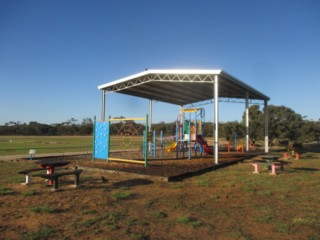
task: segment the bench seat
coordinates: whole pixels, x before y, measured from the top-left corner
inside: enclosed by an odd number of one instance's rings
[[[58,182],[59,177],[64,176],[71,175],[75,175],[75,187],[79,187],[80,183],[80,174],[81,174],[83,170],[81,169],[76,169],[76,170],[64,172],[55,173],[51,174],[36,174],[32,176],[39,177],[40,177],[51,180],[54,182],[53,186],[53,190],[56,191],[59,189],[59,180]]]
[[[35,171],[38,171],[47,170],[43,168],[34,168],[32,169],[26,169],[18,172],[18,174],[22,174],[25,175],[26,179],[27,180],[23,183],[21,184],[23,185],[27,185],[32,183],[32,177],[31,173]]]
[[[271,170],[271,175],[276,175],[276,168],[281,168],[281,170],[284,170],[284,165],[287,165],[291,163],[291,162],[281,160],[277,160],[272,162],[271,161],[271,166],[268,167],[269,170]],[[249,163],[254,167],[254,169],[253,173],[258,174],[259,172],[259,164],[265,164],[265,162],[257,160],[254,160]]]

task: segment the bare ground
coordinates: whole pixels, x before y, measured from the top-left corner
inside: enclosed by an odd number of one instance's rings
[[[120,174],[116,172],[100,172],[84,171],[81,177],[81,187],[77,189],[72,188],[73,177],[65,177],[61,184],[61,191],[53,193],[42,178],[34,178],[34,183],[29,186],[22,186],[23,176],[16,174],[21,169],[33,167],[34,163],[29,161],[7,162],[0,162],[0,239],[195,239],[320,239],[320,155],[315,154],[298,161],[294,160],[278,176],[270,176],[265,167],[259,175],[252,174],[253,168],[247,161],[238,164],[174,182],[153,181],[146,178]],[[125,167],[128,173],[134,168],[138,169],[135,173],[171,176],[189,169],[196,169],[199,164],[205,166],[212,163],[212,159],[181,160],[178,165],[176,160],[151,161],[149,170],[139,165],[130,165],[114,163],[94,162],[76,159],[71,165],[87,165],[112,170]],[[166,162],[169,166],[166,170],[161,169],[157,172],[150,168],[159,169]],[[102,176],[108,180],[107,184],[101,180]]]

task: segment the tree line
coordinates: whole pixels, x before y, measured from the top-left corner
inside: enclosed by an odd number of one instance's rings
[[[316,120],[309,120],[287,107],[270,105],[268,108],[269,134],[269,139],[275,143],[288,142],[295,143],[302,143],[316,141],[320,141],[320,119]],[[65,122],[52,124],[44,124],[33,121],[28,123],[10,122],[0,126],[0,135],[33,135],[37,136],[50,135],[91,135],[93,131],[93,120],[90,118],[85,118],[80,122],[72,118]],[[264,140],[264,110],[258,105],[251,105],[249,111],[249,132],[250,138],[253,142]],[[232,121],[223,123],[219,123],[219,136],[232,141],[236,135],[238,139],[244,138],[246,133],[245,124],[245,115],[244,113],[241,121]],[[167,123],[161,122],[152,124],[152,129],[158,132],[163,131],[164,135],[169,136],[174,136],[176,131],[176,122]],[[205,122],[202,127],[205,137],[211,137],[214,135],[212,122]],[[124,134],[124,129],[121,130],[120,122],[115,124],[111,124],[110,131],[112,135],[119,134]],[[127,121],[131,127],[138,130],[140,134],[145,129],[142,124],[131,121]],[[120,120],[125,117],[119,117],[119,122]]]
[[[50,124],[45,124],[34,121],[28,123],[14,122],[13,121],[6,123],[0,127],[0,135],[14,135],[35,136],[50,136],[73,135],[88,135],[92,134],[93,128],[93,122],[91,118],[85,118],[79,123],[74,117],[65,122]]]
[[[268,108],[268,119],[269,125],[268,130],[268,134],[271,144],[282,144],[286,145],[290,143],[306,143],[316,141],[319,143],[320,139],[320,119],[316,120],[309,120],[305,117],[289,108],[284,106],[269,105]],[[259,105],[252,105],[249,109],[249,136],[252,142],[264,141],[265,135],[265,118],[264,109],[261,109]],[[246,133],[245,122],[245,114],[244,112],[241,121],[232,121],[223,123],[219,123],[219,136],[228,140],[233,141],[234,138],[241,139],[245,138]],[[166,123],[162,122],[157,124],[153,124],[153,128],[157,131],[162,131],[167,134],[175,135],[175,123]],[[212,122],[205,122],[202,127],[203,133],[206,137],[213,137],[214,134]]]

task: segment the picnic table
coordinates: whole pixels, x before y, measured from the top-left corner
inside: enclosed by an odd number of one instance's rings
[[[259,173],[258,168],[259,163],[267,163],[268,169],[269,170],[271,170],[271,175],[276,175],[276,168],[282,167],[281,168],[282,171],[284,165],[290,163],[279,159],[281,156],[282,155],[274,154],[267,154],[265,155],[259,155],[258,157],[262,158],[260,160],[256,160],[251,163],[254,167],[254,172],[252,173]]]
[[[56,167],[60,167],[68,165],[71,162],[67,161],[63,161],[59,160],[60,161],[44,160],[40,160],[42,161],[37,161],[36,164],[41,167],[49,170],[49,173],[52,174],[54,173]]]
[[[67,165],[71,162],[67,161],[64,161],[42,160],[41,161],[37,161],[36,163],[39,167],[40,168],[28,169],[19,172],[19,174],[24,174],[26,177],[26,181],[23,185],[31,184],[32,180],[32,176],[46,178],[44,179],[48,179],[48,185],[54,186],[53,187],[53,191],[58,191],[59,185],[59,181],[58,181],[60,177],[68,175],[74,175],[75,177],[75,185],[74,185],[76,188],[80,186],[80,174],[81,174],[83,170],[81,169],[77,169],[77,167],[73,170],[59,172],[55,172],[56,168],[58,167],[62,167]],[[45,175],[44,173],[36,174],[31,175],[31,173],[36,171],[40,171],[42,170],[47,170],[47,172]]]
[[[48,170],[48,174],[54,174],[55,172],[55,168],[58,167],[62,167],[67,165],[71,162],[67,161],[61,161],[44,160],[40,160],[42,161],[37,161],[36,164],[42,168],[46,169]],[[48,181],[48,185],[52,185],[54,181],[50,180]]]
[[[270,170],[273,162],[278,161],[281,156],[282,155],[272,154],[268,154],[264,155],[259,155],[260,158],[265,161],[268,165],[268,169]]]

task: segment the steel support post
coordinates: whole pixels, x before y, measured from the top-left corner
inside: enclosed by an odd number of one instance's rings
[[[219,116],[219,106],[218,83],[218,75],[215,75],[214,78],[214,158],[215,164],[218,164],[218,152],[219,136],[218,132]]]
[[[149,132],[151,132],[152,126],[152,113],[153,109],[152,111],[153,104],[152,100],[149,99],[149,115],[148,113],[149,117],[149,124],[148,122],[149,126]]]
[[[249,94],[247,91],[246,95],[245,114],[246,131],[246,155],[248,158],[249,154]]]
[[[269,129],[268,131],[269,127],[269,119],[268,114],[269,116],[268,111],[268,103],[266,99],[264,102],[264,112],[265,120],[264,118],[265,124],[265,153],[268,153],[269,151],[269,139],[268,135]]]
[[[101,117],[101,121],[104,122],[105,120],[105,102],[106,94],[106,90],[103,89],[102,92],[102,106]]]

